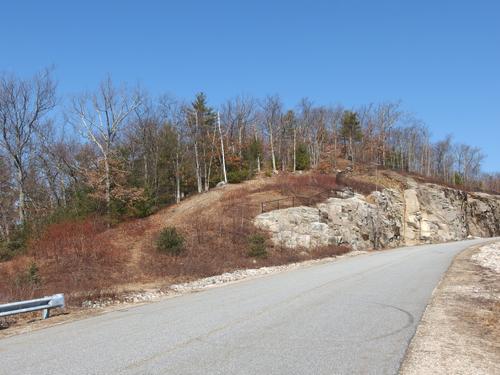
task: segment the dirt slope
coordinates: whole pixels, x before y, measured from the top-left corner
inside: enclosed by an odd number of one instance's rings
[[[239,184],[225,186],[213,189],[205,193],[191,196],[177,205],[173,205],[162,209],[148,217],[125,222],[103,233],[102,236],[108,239],[118,248],[128,253],[130,273],[135,274],[139,280],[142,276],[141,258],[154,241],[161,229],[171,225],[182,230],[192,224],[194,219],[216,217],[223,214],[223,199],[230,197],[233,192],[238,196],[245,195],[247,204],[253,204],[256,208],[262,200],[281,197],[280,193],[268,191],[264,194],[259,194],[259,189],[275,182],[274,178],[260,178]]]

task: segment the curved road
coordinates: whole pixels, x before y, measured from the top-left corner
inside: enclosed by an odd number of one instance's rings
[[[349,258],[336,262],[321,264],[245,281],[119,311],[0,340],[0,374],[288,374],[396,374],[405,352],[433,290],[457,253],[468,247],[492,239],[485,239],[396,249]]]

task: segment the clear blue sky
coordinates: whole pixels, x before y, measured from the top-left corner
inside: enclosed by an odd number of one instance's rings
[[[292,106],[305,95],[318,104],[340,103],[350,106],[390,100],[402,100],[405,109],[414,113],[428,124],[435,139],[453,132],[456,141],[481,147],[488,156],[483,166],[486,171],[500,171],[500,0],[406,1],[399,0],[333,1],[215,1],[146,1],[9,1],[3,0],[0,9],[0,71],[13,71],[26,76],[53,63],[61,95],[92,89],[109,72],[114,79],[134,84],[139,81],[154,94],[169,92],[188,99],[200,90],[206,92],[212,105],[217,105],[229,97],[243,93],[260,97],[279,92],[288,106]]]

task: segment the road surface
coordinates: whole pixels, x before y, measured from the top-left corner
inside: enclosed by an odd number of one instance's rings
[[[321,264],[245,281],[119,311],[0,340],[0,374],[270,374],[393,374],[397,372],[406,350],[433,290],[457,253],[466,248],[487,240],[470,240],[460,242],[404,248],[347,258],[336,262]]]

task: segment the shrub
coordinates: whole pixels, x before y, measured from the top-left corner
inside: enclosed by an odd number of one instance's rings
[[[98,217],[90,217],[83,220],[67,221],[49,225],[38,235],[30,240],[28,244],[27,253],[36,263],[36,267],[27,263],[12,275],[26,274],[25,280],[32,280],[27,285],[33,284],[39,274],[41,282],[37,289],[38,294],[69,293],[92,290],[98,291],[120,282],[127,282],[129,275],[124,272],[128,259],[128,252],[120,250],[114,243],[113,238],[117,235],[112,232],[105,233],[107,226],[105,221]],[[14,288],[20,290],[19,294],[23,293],[29,297],[22,287],[22,283],[17,283],[12,276]],[[67,297],[72,299],[73,295]],[[70,299],[68,303],[73,303]]]
[[[184,237],[177,231],[175,227],[167,227],[161,231],[159,237],[157,241],[157,248],[160,252],[176,256],[181,254],[184,249]]]
[[[34,261],[32,261],[26,270],[22,273],[16,277],[15,283],[19,285],[20,286],[37,286],[39,285],[41,281],[39,273],[39,269],[37,265]]]
[[[463,177],[460,173],[456,172],[455,173],[453,176],[453,183],[456,185],[462,185],[463,183]]]
[[[0,262],[9,260],[13,258],[17,255],[24,253],[26,249],[26,243],[28,238],[29,232],[27,228],[23,227],[20,227],[13,231],[13,232],[8,240],[0,240]]]
[[[309,168],[310,164],[310,157],[307,148],[304,144],[300,144],[297,149],[296,152],[296,169],[299,170],[305,170]]]
[[[337,181],[338,185],[348,187],[358,193],[367,195],[377,190],[382,190],[384,186],[380,186],[370,182],[360,180],[353,178],[345,177],[337,175]]]
[[[14,251],[11,247],[11,243],[10,241],[2,240],[0,243],[0,262],[7,261],[11,259],[16,255],[16,251]]]
[[[251,174],[249,170],[245,169],[242,169],[238,170],[234,170],[227,172],[227,178],[229,183],[240,183],[250,178]]]
[[[130,216],[134,217],[135,218],[143,218],[148,216],[154,213],[155,211],[155,204],[153,199],[149,197],[145,197],[141,199],[140,199],[135,202],[130,210]]]
[[[248,240],[249,244],[249,250],[248,255],[251,257],[266,258],[268,254],[267,252],[264,235],[263,236],[259,234],[255,234],[250,236],[249,236]]]

